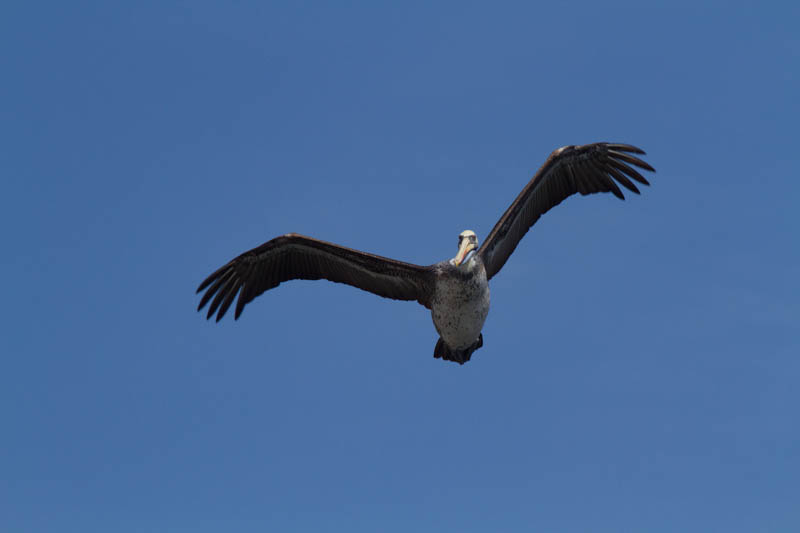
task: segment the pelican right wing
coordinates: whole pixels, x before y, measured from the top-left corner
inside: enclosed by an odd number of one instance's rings
[[[624,197],[616,181],[635,194],[640,192],[630,179],[649,186],[649,182],[632,166],[655,172],[649,164],[630,154],[646,154],[643,150],[631,145],[601,142],[579,146],[565,146],[554,151],[498,221],[478,251],[484,262],[488,279],[499,271],[529,229],[543,214],[570,196],[577,193],[584,195],[601,192],[611,192],[620,199]]]
[[[235,320],[239,317],[245,305],[264,292],[277,286],[282,282],[297,279],[313,280],[322,279],[347,284],[383,297],[401,300],[415,300],[428,308],[434,291],[434,272],[432,267],[414,265],[344,247],[297,234],[287,234],[273,239],[240,255],[207,277],[198,287],[197,292],[206,291],[198,306],[198,312],[212,299],[207,315],[208,319],[217,312],[216,321],[222,318],[238,294],[238,299],[235,311]]]

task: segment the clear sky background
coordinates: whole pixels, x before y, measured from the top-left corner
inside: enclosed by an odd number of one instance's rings
[[[786,532],[800,530],[800,161],[797,124],[800,117],[800,9],[794,1],[749,7],[727,2],[643,7],[640,2],[503,3],[11,2],[0,7],[0,221],[3,288],[0,388],[0,528],[3,532],[510,531]],[[415,303],[395,302],[325,281],[288,283],[254,301],[238,321],[208,322],[195,311],[197,283],[230,258],[279,234],[297,232],[411,262],[429,264],[455,255],[458,232],[469,227],[483,237],[553,148],[602,140],[636,144],[658,170],[643,194],[621,202],[609,195],[572,198],[539,220],[492,284],[492,309],[483,332],[485,344],[464,367],[431,358],[436,336],[428,311]]]

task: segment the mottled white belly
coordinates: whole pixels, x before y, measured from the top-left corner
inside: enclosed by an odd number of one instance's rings
[[[437,331],[450,348],[457,350],[465,349],[475,343],[479,336],[489,311],[490,299],[489,290],[484,268],[482,264],[475,267],[481,269],[475,276],[466,280],[460,277],[445,277],[438,280],[434,299],[432,303],[432,318]]]

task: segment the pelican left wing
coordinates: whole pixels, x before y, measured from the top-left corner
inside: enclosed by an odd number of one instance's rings
[[[635,193],[640,192],[631,179],[645,185],[650,184],[633,166],[655,172],[649,164],[630,154],[645,155],[644,151],[634,146],[624,144],[600,142],[581,146],[565,146],[554,151],[498,221],[478,251],[485,264],[486,272],[489,279],[500,270],[530,227],[546,212],[570,196],[577,193],[584,195],[601,192],[610,192],[621,199],[625,198],[616,182]]]
[[[222,318],[238,294],[238,299],[235,310],[235,319],[238,319],[245,305],[264,292],[277,286],[282,282],[297,279],[313,280],[322,279],[347,284],[383,297],[401,300],[415,300],[429,308],[434,288],[434,273],[432,267],[410,264],[344,247],[331,243],[296,234],[288,234],[273,239],[240,255],[207,277],[198,287],[197,292],[205,291],[198,306],[198,311],[211,301],[206,318],[217,313],[216,322]]]

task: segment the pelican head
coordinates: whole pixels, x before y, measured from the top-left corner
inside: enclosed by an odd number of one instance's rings
[[[459,238],[459,245],[458,252],[454,259],[455,266],[459,266],[464,263],[470,252],[478,249],[478,241],[477,236],[473,230],[465,230],[460,233]]]

